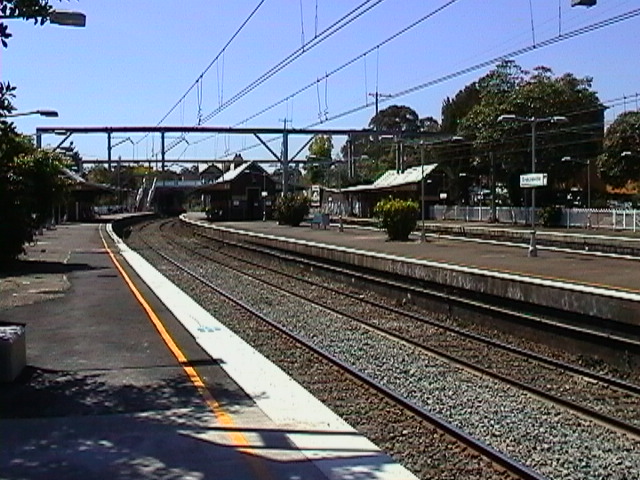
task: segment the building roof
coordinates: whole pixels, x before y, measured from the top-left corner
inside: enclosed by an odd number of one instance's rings
[[[117,190],[114,187],[107,185],[90,182],[85,179],[77,173],[72,171],[65,167],[62,167],[62,176],[71,180],[74,189],[79,190],[107,192],[113,193]]]
[[[252,168],[258,168],[262,173],[266,173],[265,169],[257,163],[252,160],[241,165],[226,172],[214,181],[204,184],[195,190],[197,192],[203,192],[219,190],[221,185],[223,184],[232,182],[244,172]]]
[[[243,164],[224,173],[221,177],[217,179],[214,183],[223,183],[228,182],[233,180],[237,177],[249,167],[254,162],[248,162]]]
[[[222,169],[216,165],[214,164],[209,164],[205,169],[200,172],[200,175],[214,175],[221,176],[222,174]]]
[[[341,189],[341,191],[346,192],[372,191],[379,190],[390,190],[396,187],[412,184],[419,182],[430,174],[437,166],[435,163],[422,166],[411,167],[403,172],[398,172],[395,170],[389,170],[384,173],[372,184],[362,185],[358,185]]]

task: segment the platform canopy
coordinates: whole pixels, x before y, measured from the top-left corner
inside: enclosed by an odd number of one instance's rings
[[[417,183],[427,176],[437,167],[438,163],[428,164],[428,165],[412,167],[402,172],[398,172],[395,170],[389,170],[384,173],[372,184],[358,185],[341,189],[342,192],[364,192],[369,191],[392,190],[395,188]]]

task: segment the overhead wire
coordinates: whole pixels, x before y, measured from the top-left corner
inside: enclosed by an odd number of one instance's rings
[[[526,46],[457,71],[397,92],[386,97],[386,101],[405,96],[459,77],[496,64],[503,60],[515,58],[532,51],[537,50],[580,36],[587,34],[630,19],[640,15],[640,7],[609,18],[562,34],[562,35],[545,40],[535,45]],[[365,109],[369,105],[360,105],[330,117],[328,121],[339,119]],[[313,123],[304,128],[310,128],[319,125],[319,123]]]
[[[322,77],[317,78],[316,80],[302,87],[291,94],[272,104],[266,107],[254,114],[242,120],[235,125],[245,123],[288,101],[290,99],[314,87],[319,90],[319,83],[327,78],[332,76],[352,65],[362,58],[366,58],[367,55],[374,51],[379,51],[379,48],[391,42],[419,25],[425,21],[439,13],[460,0],[450,0],[438,8],[431,11],[417,20],[360,54],[328,72]]]
[[[454,72],[395,93],[386,98],[395,99],[473,72],[496,64],[500,61],[520,56],[533,50],[547,47],[630,19],[640,15],[640,9],[635,9],[573,30],[546,40],[540,43],[515,50]],[[279,101],[261,110],[255,114],[241,121],[240,124],[245,124],[250,120],[283,103],[312,87],[318,85],[322,78],[301,88]],[[327,77],[351,64],[376,48],[385,44],[425,19],[425,17],[390,37],[376,46],[325,75]],[[321,123],[338,119],[368,108],[368,102],[364,105],[358,106],[329,117],[322,122],[313,123],[303,128],[311,128],[317,126]],[[253,144],[239,151],[240,152],[257,148],[261,144]],[[457,0],[453,0],[442,7],[447,6]],[[276,137],[269,141],[276,141]],[[199,143],[207,139],[202,139]]]
[[[218,59],[230,45],[233,41],[241,32],[251,19],[256,13],[266,0],[259,0],[258,4],[254,8],[244,21],[236,30],[230,38],[214,58],[179,99],[175,103],[161,119],[157,122],[156,126],[160,126],[181,103],[203,78]],[[145,134],[137,143],[139,143],[145,139],[149,134]],[[201,119],[201,114],[199,116]]]
[[[365,14],[381,3],[386,0],[366,0],[324,30],[317,36],[290,54],[278,63],[242,89],[217,108],[212,111],[203,118],[203,122],[206,123],[218,114],[242,98],[269,79],[299,58]]]
[[[640,9],[633,9],[626,12],[573,30],[541,42],[536,45],[532,45],[514,50],[504,54],[429,81],[386,96],[386,102],[445,82],[496,64],[503,60],[517,57],[535,50],[540,49],[599,30],[636,17],[640,15]],[[361,111],[369,107],[368,102],[364,104],[347,110],[320,121],[309,124],[303,128],[311,128],[316,127],[323,123],[339,119]],[[242,121],[246,122],[262,114],[280,104],[285,100],[280,100]],[[371,51],[371,49],[363,54],[353,59],[326,75],[329,75],[344,68]],[[288,99],[306,90],[316,83],[310,83],[285,98]],[[252,144],[241,151],[249,150],[260,146],[260,144]]]

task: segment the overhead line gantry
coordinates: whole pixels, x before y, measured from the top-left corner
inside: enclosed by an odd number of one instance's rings
[[[404,138],[421,139],[434,139],[445,138],[442,134],[430,132],[420,132],[389,130],[320,128],[308,129],[301,129],[281,127],[228,127],[199,125],[195,126],[64,126],[36,127],[36,141],[38,148],[42,147],[42,136],[48,134],[61,135],[65,137],[58,147],[74,134],[107,134],[107,163],[110,170],[112,161],[112,134],[159,133],[161,138],[161,163],[163,172],[166,166],[166,154],[165,135],[173,133],[207,133],[253,135],[270,153],[281,166],[283,173],[283,194],[288,192],[288,171],[290,163],[297,163],[289,157],[288,138],[292,135],[305,135],[310,137],[306,142],[291,158],[295,159],[300,152],[318,135],[346,136],[349,140],[354,137],[363,136],[394,138],[398,142]],[[282,135],[282,154],[277,154],[260,135]],[[349,154],[348,162],[351,167],[352,161],[351,154]]]

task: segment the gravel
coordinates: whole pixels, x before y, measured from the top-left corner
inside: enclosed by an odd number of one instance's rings
[[[479,439],[552,479],[640,479],[640,442],[580,417],[501,383],[476,375],[371,331],[362,326],[319,307],[302,302],[297,298],[275,291],[261,283],[231,272],[222,267],[210,268],[190,258],[191,266],[216,284],[225,285],[225,289],[271,318],[312,341],[321,348],[359,369],[368,375]],[[198,300],[209,308],[207,294],[199,287]],[[190,259],[184,253],[183,260]]]

